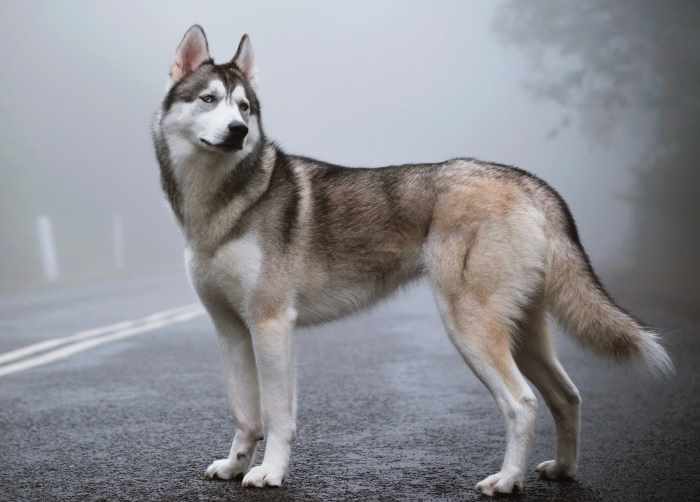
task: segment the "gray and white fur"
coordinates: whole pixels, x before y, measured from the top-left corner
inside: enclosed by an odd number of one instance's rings
[[[470,368],[489,389],[505,418],[507,442],[502,469],[475,485],[486,496],[523,489],[528,452],[533,440],[537,400],[527,380],[539,389],[555,420],[558,441],[554,458],[538,464],[539,475],[550,480],[574,477],[577,467],[580,395],[555,355],[546,324],[546,312],[553,314],[573,336],[598,353],[622,360],[641,358],[655,373],[671,372],[671,361],[653,333],[616,305],[595,276],[566,203],[547,183],[517,168],[465,158],[430,164],[397,165],[378,168],[348,168],[284,152],[265,136],[256,89],[255,61],[249,37],[245,34],[231,62],[214,64],[201,26],[190,27],[177,49],[165,97],[154,121],[153,137],[165,193],[187,241],[186,262],[192,284],[216,326],[225,363],[227,388],[236,425],[229,456],[211,463],[205,476],[229,479],[243,474],[243,486],[280,486],[286,475],[296,428],[296,388],[292,328],[342,317],[377,302],[410,281],[426,276],[431,285],[447,334]],[[255,445],[264,438],[267,442],[262,463],[251,468]]]

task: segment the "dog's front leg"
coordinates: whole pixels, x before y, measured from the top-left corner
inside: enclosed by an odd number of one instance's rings
[[[243,486],[280,486],[287,473],[292,442],[296,432],[295,407],[294,403],[295,389],[294,373],[291,366],[293,362],[291,333],[293,322],[289,309],[282,309],[281,313],[255,322],[251,330],[261,392],[261,403],[266,446],[262,464],[251,469],[243,478]]]
[[[236,314],[225,305],[210,301],[203,297],[203,302],[206,306],[217,329],[226,372],[226,385],[232,412],[235,420],[235,432],[228,457],[211,462],[205,473],[205,477],[210,478],[231,479],[246,473],[253,459],[257,442],[261,439],[263,434],[257,374],[251,336],[248,329]]]

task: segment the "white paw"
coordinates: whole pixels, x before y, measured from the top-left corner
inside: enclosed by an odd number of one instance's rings
[[[536,468],[536,471],[541,478],[551,480],[560,480],[573,479],[576,473],[576,467],[569,467],[559,464],[554,460],[549,460],[539,464]]]
[[[524,487],[524,478],[522,474],[515,471],[501,471],[492,475],[477,483],[476,488],[479,491],[483,494],[489,496],[494,496],[498,494],[511,494],[515,488],[516,488],[522,491]]]
[[[247,469],[248,465],[247,461],[234,460],[227,458],[216,460],[209,465],[205,472],[205,478],[210,479],[217,478],[225,480],[229,480],[237,476],[244,474]]]
[[[285,476],[284,469],[278,468],[264,463],[252,468],[244,477],[242,483],[242,487],[254,487],[261,488],[266,486],[275,487],[280,487]]]

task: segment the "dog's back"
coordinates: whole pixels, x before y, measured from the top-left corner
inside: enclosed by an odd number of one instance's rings
[[[382,297],[400,285],[436,267],[446,278],[463,276],[476,260],[480,265],[470,272],[489,277],[495,282],[502,276],[521,274],[508,299],[503,299],[505,314],[513,324],[518,322],[533,303],[540,301],[572,334],[597,353],[619,359],[641,357],[654,372],[666,373],[671,370],[670,359],[656,342],[656,336],[618,306],[600,283],[580,242],[575,222],[564,200],[544,181],[518,168],[470,159],[459,159],[433,164],[418,164],[368,169],[345,168],[302,157],[292,157],[292,161],[309,179],[312,215],[307,223],[309,242],[304,248],[308,256],[304,274],[317,284],[320,279],[325,296],[336,290],[361,292],[352,304],[363,307],[374,295]],[[441,246],[453,247],[446,263],[434,256]],[[477,253],[487,246],[490,254],[482,258]]]

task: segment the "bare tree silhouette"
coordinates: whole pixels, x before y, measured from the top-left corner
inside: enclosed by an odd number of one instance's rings
[[[495,28],[507,43],[517,45],[531,58],[535,76],[528,85],[536,96],[559,103],[572,111],[589,134],[601,141],[625,121],[640,121],[653,138],[645,155],[634,168],[638,187],[623,196],[635,208],[634,237],[629,247],[630,270],[643,270],[642,274],[626,277],[630,284],[656,290],[660,299],[667,298],[674,306],[700,316],[700,276],[698,264],[700,247],[700,70],[700,2],[689,0],[662,2],[651,0],[590,0],[583,2],[572,0],[525,2],[507,0],[498,11]]]

